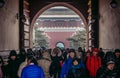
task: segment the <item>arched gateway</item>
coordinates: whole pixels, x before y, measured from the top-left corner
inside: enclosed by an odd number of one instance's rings
[[[33,34],[32,36],[33,31],[33,27],[36,20],[43,12],[52,7],[59,6],[63,6],[68,8],[72,10],[81,17],[81,18],[84,23],[86,31],[87,31],[87,22],[85,18],[81,12],[73,6],[67,3],[63,2],[56,2],[52,3],[43,7],[44,8],[40,9],[34,17],[31,24],[30,33],[30,41],[31,39],[30,44],[31,48],[32,46],[32,42]],[[86,46],[87,44],[88,45],[88,36],[86,38],[87,42]],[[87,46],[87,47],[88,47],[88,46]]]

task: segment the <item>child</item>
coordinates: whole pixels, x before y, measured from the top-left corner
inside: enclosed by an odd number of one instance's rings
[[[68,78],[85,78],[85,70],[81,65],[78,58],[74,58],[72,62],[72,66],[68,73]]]

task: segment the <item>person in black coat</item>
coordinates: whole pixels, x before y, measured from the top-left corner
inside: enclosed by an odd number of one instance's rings
[[[60,77],[61,67],[62,66],[61,63],[63,59],[62,57],[62,53],[60,49],[56,47],[56,49],[55,47],[51,53],[51,59],[52,61],[50,66],[50,70],[49,73],[50,71],[50,76],[54,78],[59,78]]]
[[[97,73],[96,78],[118,78],[118,71],[115,66],[115,61],[111,60],[110,60],[108,61],[107,61],[106,65],[101,67],[101,68],[98,69]]]
[[[19,62],[20,64],[25,61],[27,53],[26,55],[26,53],[25,49],[21,48],[23,49],[20,49],[20,51],[18,55]]]
[[[9,78],[18,78],[17,74],[18,70],[20,63],[19,65],[19,60],[17,58],[17,54],[15,50],[12,50],[10,53],[7,67],[8,77]]]

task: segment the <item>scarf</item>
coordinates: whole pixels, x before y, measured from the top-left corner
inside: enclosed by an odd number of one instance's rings
[[[72,67],[72,71],[75,75],[76,69],[78,69],[82,67],[78,64],[79,65],[73,65]]]

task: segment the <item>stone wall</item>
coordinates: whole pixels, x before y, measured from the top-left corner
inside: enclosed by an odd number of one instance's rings
[[[111,49],[120,48],[120,1],[118,0],[116,0],[118,4],[118,7],[116,8],[111,8],[109,3],[110,3],[111,0],[99,0],[99,8],[100,6],[99,11],[100,15],[99,24],[99,47],[101,47],[105,49]]]
[[[8,51],[13,49],[18,50],[19,48],[19,20],[17,18],[16,14],[19,13],[18,7],[19,5],[18,4],[19,0],[4,0],[5,2],[5,4],[3,8],[0,8],[0,52],[4,51]]]

